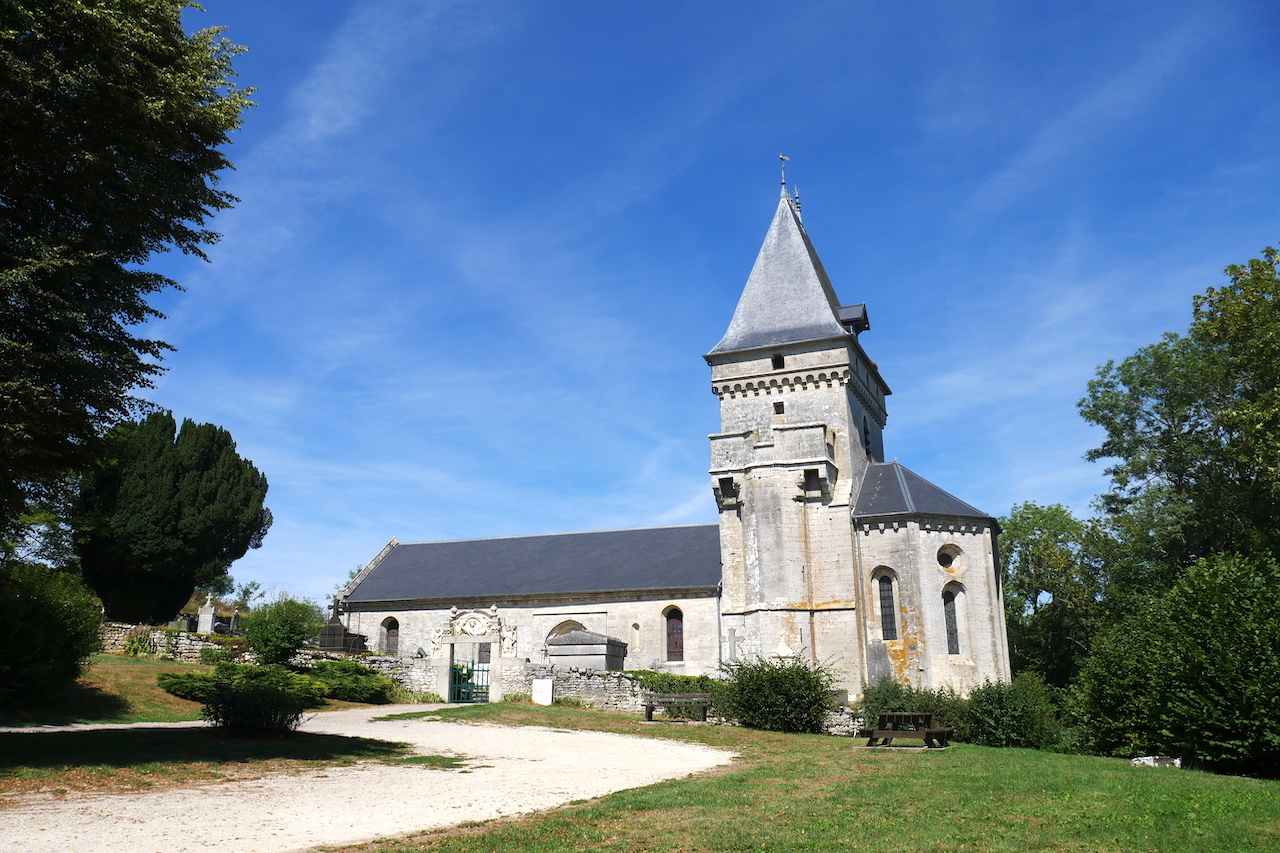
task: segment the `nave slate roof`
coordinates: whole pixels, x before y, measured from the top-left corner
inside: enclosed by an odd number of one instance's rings
[[[355,585],[345,599],[352,603],[416,600],[464,599],[471,600],[527,596],[657,590],[701,591],[714,590],[721,580],[719,525],[709,524],[433,542],[395,544]]]
[[[878,517],[900,515],[916,515],[990,519],[990,516],[938,487],[896,462],[872,463],[867,470],[856,502],[854,517]]]

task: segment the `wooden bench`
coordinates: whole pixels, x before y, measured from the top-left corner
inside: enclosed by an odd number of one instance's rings
[[[912,739],[923,739],[927,748],[945,748],[954,729],[934,727],[932,714],[904,713],[886,713],[879,716],[877,727],[864,729],[859,732],[859,737],[869,737],[867,746],[875,746],[877,740],[883,740],[882,745],[887,746],[895,739],[905,738]]]
[[[707,718],[707,712],[711,699],[711,693],[651,693],[646,696],[644,703],[646,722],[652,722],[655,708],[690,707],[696,709],[699,721],[705,722]]]

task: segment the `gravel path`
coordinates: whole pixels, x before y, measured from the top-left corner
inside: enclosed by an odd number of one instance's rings
[[[695,744],[606,733],[417,720],[373,722],[369,719],[389,710],[364,708],[316,714],[302,725],[303,730],[410,742],[419,753],[465,755],[469,765],[460,771],[375,763],[141,793],[76,795],[25,795],[0,815],[0,851],[75,851],[79,853],[282,853],[326,845],[351,844],[452,825],[531,812],[728,764],[734,754]],[[395,706],[394,712],[416,710],[410,706]]]

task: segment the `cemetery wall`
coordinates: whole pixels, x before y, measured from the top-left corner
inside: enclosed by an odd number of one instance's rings
[[[142,639],[149,647],[148,654],[168,658],[185,663],[198,663],[201,649],[231,649],[227,643],[206,638],[194,633],[125,623],[105,622],[101,630],[103,651],[109,654],[124,654],[125,647],[131,638]],[[241,652],[236,659],[243,662],[252,662],[252,653]]]
[[[535,678],[552,678],[554,685],[553,697],[573,697],[594,708],[637,713],[643,712],[642,691],[634,677],[620,671],[610,671],[544,664],[527,663],[519,666],[502,667],[501,676],[504,694],[532,694],[532,683]]]

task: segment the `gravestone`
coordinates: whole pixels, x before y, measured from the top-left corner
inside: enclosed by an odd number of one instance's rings
[[[205,604],[200,607],[198,613],[197,632],[201,634],[210,634],[214,633],[215,614],[215,607],[212,602],[212,597],[209,596]]]

